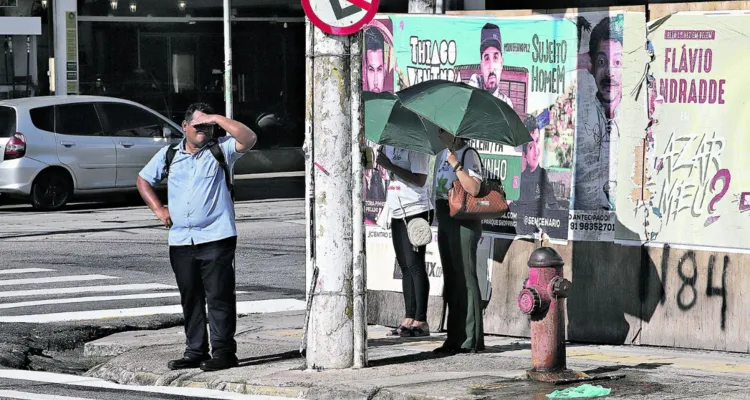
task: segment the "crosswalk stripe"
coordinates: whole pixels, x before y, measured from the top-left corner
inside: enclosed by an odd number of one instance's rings
[[[182,309],[181,305],[174,305],[172,306],[161,306],[103,310],[68,312],[30,315],[12,316],[0,316],[0,322],[15,323],[42,323],[68,321],[75,321],[99,319],[156,315],[157,314],[178,314],[182,313]],[[271,300],[247,301],[237,303],[237,314],[268,313],[286,311],[297,311],[304,310],[306,305],[304,301],[292,299],[275,299]]]
[[[176,286],[150,283],[152,284],[134,284],[112,285],[77,287],[56,288],[27,290],[4,291],[0,291],[0,298],[54,295],[104,292],[127,291],[156,290],[176,289]]]
[[[104,275],[97,275],[78,275],[64,276],[40,278],[13,279],[5,280],[0,280],[0,286],[6,286],[30,284],[51,283],[81,281],[86,281],[110,279],[121,279],[117,277]]]
[[[147,299],[170,297],[180,296],[180,292],[168,292],[166,293],[146,293],[129,295],[109,296],[94,296],[74,298],[54,299],[31,301],[11,303],[0,303],[0,309],[5,309],[56,304],[64,304],[77,303],[94,302],[120,300]]]
[[[39,272],[52,272],[57,271],[53,269],[37,268],[20,268],[18,269],[0,269],[0,275],[5,274],[19,274]]]
[[[35,393],[31,393],[12,390],[0,390],[0,398],[4,398],[26,400],[94,400],[90,398],[75,397],[56,395],[52,395]]]
[[[70,298],[54,299],[31,301],[11,303],[0,303],[0,309],[6,309],[45,305],[95,302],[121,300],[126,300],[149,299],[171,297],[179,297],[181,293],[177,292],[160,293],[144,293],[128,295],[108,296],[93,296],[74,298]],[[237,291],[236,294],[244,294],[249,292],[243,291]]]

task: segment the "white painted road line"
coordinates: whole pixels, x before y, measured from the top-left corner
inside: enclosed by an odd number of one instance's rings
[[[45,314],[10,316],[0,316],[0,322],[17,323],[46,323],[51,322],[74,321],[143,316],[147,316],[161,314],[182,314],[181,304],[171,306],[162,306],[88,311],[68,312]],[[306,309],[306,304],[304,301],[292,299],[276,299],[272,300],[246,301],[237,303],[237,314],[243,314],[266,313],[288,311],[298,311]]]
[[[0,369],[0,378],[76,386],[96,388],[166,394],[205,399],[250,400],[288,400],[288,398],[283,397],[252,395],[245,395],[237,393],[198,388],[162,386],[138,386],[122,385],[96,378],[43,372],[6,369],[8,370]]]
[[[18,269],[2,269],[0,270],[0,274],[22,274],[26,273],[45,272],[52,272],[57,271],[53,269],[37,268],[20,268]]]
[[[93,296],[74,298],[51,299],[11,303],[0,303],[0,309],[5,309],[44,305],[63,304],[77,303],[96,302],[122,300],[152,299],[156,298],[177,297],[181,296],[179,292],[162,292],[160,293],[144,293],[128,295],[108,296]],[[249,292],[243,291],[239,291],[235,294],[244,294]]]
[[[0,390],[0,398],[18,399],[25,400],[96,400],[92,398],[71,397],[67,396],[53,395],[34,393],[23,392],[12,390]]]
[[[88,281],[110,279],[121,279],[117,277],[104,275],[73,275],[69,276],[64,276],[40,278],[13,279],[7,280],[0,280],[0,286],[6,286],[30,284],[56,283],[61,282]]]
[[[94,296],[75,298],[52,299],[44,300],[9,303],[0,303],[0,309],[5,309],[44,305],[95,302],[121,300],[148,299],[171,297],[180,297],[180,292],[163,292],[161,293],[148,293],[128,295],[110,296]]]
[[[56,288],[28,290],[6,291],[0,291],[0,298],[22,297],[31,296],[44,296],[66,294],[89,293],[104,292],[127,291],[156,290],[168,290],[177,289],[177,286],[150,283],[152,284],[135,284],[113,285],[78,287]]]

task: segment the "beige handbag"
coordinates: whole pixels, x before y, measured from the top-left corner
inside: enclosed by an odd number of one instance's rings
[[[423,218],[412,218],[407,224],[407,232],[409,240],[416,252],[419,247],[428,245],[432,242],[433,234],[431,227],[428,221]],[[399,197],[399,202],[404,216],[404,220],[406,220],[406,214],[400,199]]]

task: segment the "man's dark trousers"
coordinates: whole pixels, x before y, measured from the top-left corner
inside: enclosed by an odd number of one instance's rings
[[[209,353],[205,306],[208,302],[208,318],[210,329],[211,352],[213,358],[225,358],[236,359],[236,342],[234,338],[236,327],[236,311],[235,272],[233,266],[237,240],[236,236],[217,241],[195,245],[179,246],[170,246],[170,259],[180,293],[185,323],[186,342],[187,348],[184,355],[192,359],[206,359]]]

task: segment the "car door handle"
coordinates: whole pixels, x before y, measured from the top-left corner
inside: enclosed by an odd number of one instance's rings
[[[128,142],[120,142],[120,145],[126,148],[129,148],[134,146],[134,143]]]
[[[67,148],[69,148],[75,146],[75,143],[73,142],[61,141],[60,144]]]

